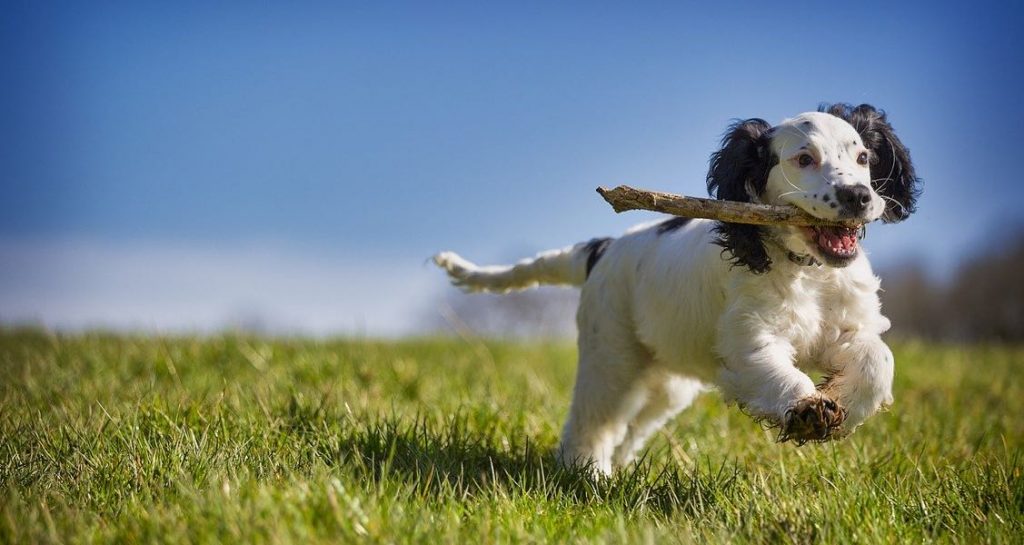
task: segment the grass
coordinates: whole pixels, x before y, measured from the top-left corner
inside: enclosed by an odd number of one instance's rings
[[[835,543],[1018,542],[1024,541],[1024,378],[1024,348],[897,345],[896,404],[844,442],[800,447],[773,443],[773,436],[713,394],[705,395],[652,442],[646,460],[611,479],[596,480],[556,467],[552,456],[572,385],[575,350],[569,344],[473,343],[453,340],[365,341],[271,340],[241,336],[170,338],[95,334],[67,336],[34,331],[0,330],[0,543],[250,542],[254,543],[755,542]]]

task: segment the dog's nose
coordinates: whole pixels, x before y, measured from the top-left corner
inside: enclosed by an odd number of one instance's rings
[[[864,185],[859,184],[837,188],[836,195],[838,201],[846,212],[857,215],[864,212],[867,208],[871,200],[871,196],[870,189]]]

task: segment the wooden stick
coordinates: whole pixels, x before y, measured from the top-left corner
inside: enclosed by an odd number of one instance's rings
[[[617,213],[639,209],[666,213],[683,217],[712,219],[725,222],[760,225],[824,226],[859,227],[863,222],[852,220],[825,220],[814,217],[794,206],[767,205],[681,196],[674,194],[639,189],[624,185],[610,189],[598,186],[597,191],[610,204]]]

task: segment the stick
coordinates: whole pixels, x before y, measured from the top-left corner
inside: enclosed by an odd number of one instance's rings
[[[624,185],[610,189],[598,186],[597,191],[610,204],[617,213],[639,209],[666,213],[682,217],[712,219],[725,222],[759,225],[828,226],[859,227],[863,222],[854,220],[825,220],[814,217],[794,206],[767,205],[681,196],[673,194],[639,189]]]

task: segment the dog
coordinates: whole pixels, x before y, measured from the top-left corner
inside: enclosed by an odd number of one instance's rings
[[[572,401],[557,453],[561,464],[585,466],[604,474],[631,463],[648,438],[712,385],[756,419],[779,429],[779,440],[801,444],[844,438],[880,409],[892,403],[893,355],[880,336],[891,324],[881,313],[878,291],[880,284],[860,246],[863,229],[828,227],[757,226],[682,218],[674,218],[633,228],[617,239],[599,238],[539,254],[510,266],[478,266],[449,251],[436,254],[433,261],[447,272],[453,283],[469,291],[507,292],[543,284],[582,286],[577,316],[579,361]],[[723,137],[720,149],[711,155],[706,187],[714,198],[742,202],[793,205],[820,219],[900,222],[912,214],[921,189],[907,149],[897,137],[884,112],[866,104],[854,107],[843,103],[823,106],[773,126],[759,118],[733,122]],[[817,386],[806,371],[817,371],[825,377]]]

